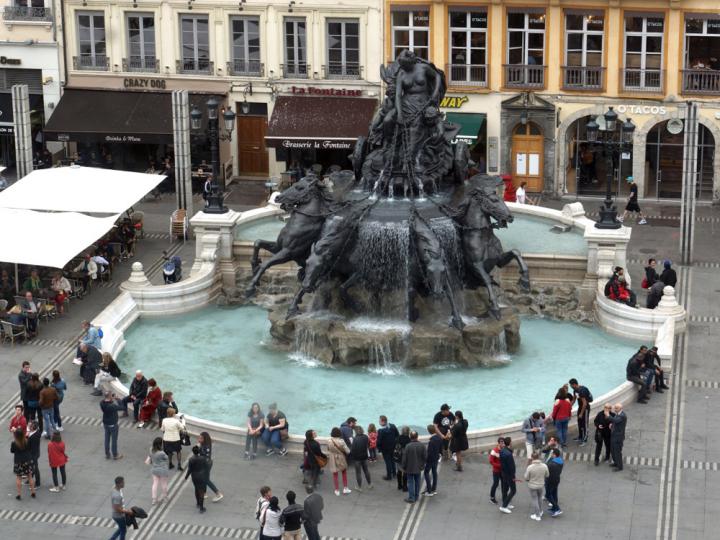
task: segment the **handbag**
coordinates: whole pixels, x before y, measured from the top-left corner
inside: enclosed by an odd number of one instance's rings
[[[321,469],[325,467],[326,466],[328,462],[328,458],[321,455],[314,454],[316,462]]]
[[[190,446],[191,442],[190,437],[187,431],[183,430],[181,431],[180,432],[180,437],[181,445],[184,446]]]
[[[641,283],[641,288],[646,289],[650,288],[647,286],[649,285],[648,282],[647,277],[644,277]]]

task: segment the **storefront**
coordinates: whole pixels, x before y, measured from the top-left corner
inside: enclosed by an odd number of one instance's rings
[[[445,114],[447,121],[460,126],[459,131],[453,142],[462,141],[468,144],[472,160],[476,163],[475,169],[479,172],[495,174],[499,173],[498,154],[498,135],[499,117],[494,112],[497,108],[493,106],[498,100],[495,95],[475,94],[459,94],[448,92],[440,104],[440,108]]]

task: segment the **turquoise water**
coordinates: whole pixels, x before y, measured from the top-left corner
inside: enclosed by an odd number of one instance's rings
[[[426,426],[444,401],[464,412],[473,430],[522,420],[533,410],[550,411],[556,390],[571,377],[575,377],[597,397],[624,382],[626,360],[637,350],[638,344],[610,336],[597,329],[537,319],[523,319],[521,325],[522,345],[509,366],[490,369],[445,368],[403,372],[382,376],[363,368],[330,368],[271,349],[267,312],[260,308],[250,306],[231,309],[210,308],[182,316],[158,319],[139,319],[126,334],[127,344],[119,360],[124,372],[142,369],[147,377],[154,377],[163,391],[172,390],[180,409],[188,414],[228,424],[244,426],[251,402],[258,401],[264,409],[275,400],[287,416],[293,433],[300,434],[310,427],[325,435],[349,416],[354,416],[365,426],[385,413],[397,425]]]
[[[516,215],[514,222],[509,224],[508,228],[496,230],[495,234],[499,237],[505,250],[517,249],[522,253],[530,253],[587,256],[587,245],[581,233],[575,230],[566,233],[558,234],[549,232],[555,223],[545,219],[520,215]],[[236,233],[236,239],[244,241],[253,241],[257,239],[274,240],[284,225],[277,217],[261,218],[245,226],[238,226]]]

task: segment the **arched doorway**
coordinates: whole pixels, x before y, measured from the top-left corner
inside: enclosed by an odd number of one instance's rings
[[[659,122],[648,132],[646,148],[646,174],[647,196],[657,198],[680,198],[682,194],[682,179],[684,144],[684,126],[676,120]],[[713,135],[705,125],[699,124],[698,134],[697,173],[697,199],[702,200],[711,200],[713,195],[713,166],[715,143]]]
[[[525,124],[521,123],[514,128],[512,138],[512,149],[511,156],[513,184],[516,188],[523,182],[527,182],[526,191],[531,192],[541,192],[543,188],[544,140],[541,128],[533,122],[526,122]]]

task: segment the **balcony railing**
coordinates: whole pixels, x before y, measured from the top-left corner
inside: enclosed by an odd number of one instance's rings
[[[662,93],[664,90],[664,70],[652,69],[627,68],[621,70],[621,83],[624,91],[650,93]]]
[[[123,72],[152,72],[156,73],[159,72],[159,63],[157,58],[150,56],[132,56],[129,58],[122,58],[122,68]]]
[[[594,91],[603,90],[604,86],[604,72],[605,68],[601,67],[562,66],[563,74],[563,88],[568,90],[583,91]]]
[[[682,76],[682,89],[683,93],[691,94],[714,95],[720,95],[720,71],[716,70],[702,69],[687,69],[681,70]]]
[[[358,80],[362,78],[362,66],[357,63],[332,63],[322,66],[323,72],[323,78],[328,79]]]
[[[5,6],[3,10],[3,20],[10,22],[52,22],[52,9],[47,7],[8,6]]]
[[[464,86],[487,87],[487,65],[457,64],[446,64],[446,74],[449,74],[449,79],[448,81],[450,86]]]
[[[227,71],[228,75],[235,76],[264,77],[264,64],[258,61],[241,59],[234,59],[234,60],[227,62]]]
[[[103,55],[82,55],[73,57],[73,66],[74,70],[93,71],[107,71],[109,66],[109,60],[107,56]]]
[[[207,59],[185,59],[176,61],[176,72],[180,74],[204,74],[211,75],[214,71],[214,62]]]
[[[505,87],[510,88],[543,88],[544,84],[545,66],[532,64],[531,65],[512,64],[514,65],[504,65],[505,80]]]
[[[310,73],[310,66],[305,63],[292,63],[290,64],[282,64],[281,67],[283,78],[299,78],[304,79],[308,78],[308,74]]]

